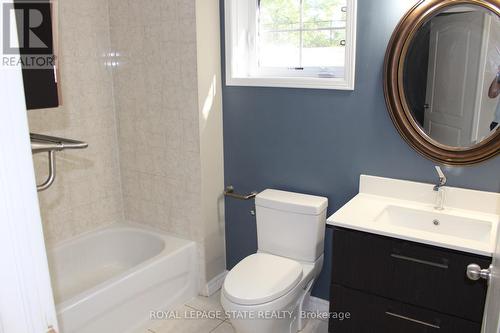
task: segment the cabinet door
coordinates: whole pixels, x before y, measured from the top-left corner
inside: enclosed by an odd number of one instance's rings
[[[487,288],[487,284],[483,281],[471,281],[466,276],[466,269],[467,265],[474,262],[484,267],[488,267],[491,260],[487,258],[401,240],[360,232],[345,229],[335,228],[333,237],[332,268],[332,282],[344,286],[392,299],[456,316],[478,322],[482,321]]]
[[[340,333],[457,333],[479,333],[481,329],[480,324],[473,322],[405,304],[336,285],[332,285],[331,290],[330,307],[330,311],[335,312],[350,312],[350,318],[342,320],[331,319],[329,325],[329,332]]]

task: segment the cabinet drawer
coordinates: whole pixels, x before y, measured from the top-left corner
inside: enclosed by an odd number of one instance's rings
[[[336,285],[332,285],[331,290],[330,312],[350,312],[350,318],[342,320],[331,319],[329,325],[329,332],[336,333],[446,333],[480,333],[481,325],[474,322],[394,301]]]
[[[484,308],[487,286],[486,281],[471,281],[466,276],[466,266],[471,263],[476,263],[483,267],[488,267],[492,260],[488,258],[416,243],[362,232],[339,228],[334,228],[332,260],[332,283],[375,294],[381,296],[456,316],[481,323]]]

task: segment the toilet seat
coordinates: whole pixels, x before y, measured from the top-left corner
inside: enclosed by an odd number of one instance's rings
[[[298,262],[294,260],[269,254],[261,253],[256,253],[245,258],[232,269],[227,275],[223,287],[224,295],[231,301],[238,304],[247,305],[252,305],[261,304],[272,301],[284,295],[294,288],[299,282],[303,275],[302,265]]]

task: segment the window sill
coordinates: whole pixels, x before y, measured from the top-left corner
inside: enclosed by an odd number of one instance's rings
[[[324,78],[302,77],[236,77],[238,78],[226,77],[226,86],[245,86],[268,87],[298,88],[309,89],[319,89],[342,90],[354,90],[354,78],[349,79],[341,78]]]

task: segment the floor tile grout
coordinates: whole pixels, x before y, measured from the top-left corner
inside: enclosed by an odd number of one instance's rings
[[[186,304],[183,305],[194,310],[201,311],[203,311],[203,309],[199,309],[193,306]]]
[[[213,332],[220,326],[225,322],[226,322],[227,319],[223,320],[216,318],[212,319],[215,320],[219,321],[218,325],[216,327],[209,331],[209,333]],[[183,305],[194,310],[201,311],[205,311],[202,309],[200,309],[192,305],[186,304]]]
[[[221,321],[216,327],[212,329],[209,333],[214,332],[217,328],[223,324],[224,324],[225,320],[223,321]]]
[[[190,309],[197,311],[210,311],[205,308],[210,305],[199,303],[197,306],[196,299],[197,298],[195,298],[181,305],[183,306]],[[204,332],[213,333],[217,331],[223,325],[226,323],[232,326],[229,318],[222,319],[220,318],[212,318],[213,322],[212,323],[217,325],[208,331],[204,330],[202,331]],[[307,324],[306,326],[311,324],[310,322],[316,321],[323,322],[323,324],[328,324],[328,320],[320,319],[318,319],[314,320],[310,319]],[[144,333],[155,333],[157,332],[153,329],[149,328],[148,327]],[[190,303],[194,303],[194,305],[192,304],[187,304]]]

